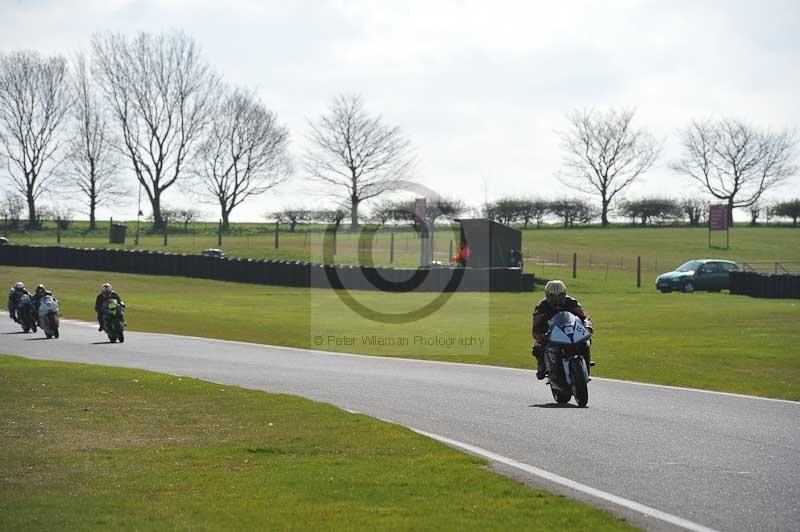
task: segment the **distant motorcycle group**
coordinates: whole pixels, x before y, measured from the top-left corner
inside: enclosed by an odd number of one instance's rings
[[[48,339],[59,338],[59,328],[60,320],[59,303],[53,294],[42,284],[38,285],[33,294],[28,291],[23,282],[19,281],[9,290],[8,299],[8,310],[10,318],[22,327],[23,332],[27,333],[31,332],[36,333],[38,328],[42,330]],[[126,324],[124,316],[125,306],[119,295],[114,291],[110,284],[104,282],[95,302],[95,309],[98,319],[99,331],[104,331],[111,343],[124,342],[124,331]]]

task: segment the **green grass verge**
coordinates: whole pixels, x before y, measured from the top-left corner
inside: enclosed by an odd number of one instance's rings
[[[488,471],[483,460],[468,456],[403,428],[299,398],[271,394],[148,372],[84,365],[33,361],[0,355],[0,530],[411,530],[621,530],[631,528],[608,513],[525,486]]]
[[[456,294],[434,314],[403,325],[376,322],[352,312],[333,291],[299,289],[219,282],[176,277],[157,277],[64,270],[0,267],[0,286],[9,286],[20,279],[31,285],[44,281],[59,296],[65,317],[94,320],[93,304],[99,285],[109,279],[128,303],[127,320],[132,330],[182,334],[357,353],[530,368],[530,313],[540,294]],[[571,293],[578,297],[596,322],[596,339],[593,350],[599,376],[800,400],[800,301],[758,299],[724,293],[660,294],[649,284],[639,290],[631,286],[629,274],[596,272],[584,272],[577,280],[568,279]],[[391,313],[418,309],[430,302],[430,294],[387,294],[363,292],[352,295],[365,305]],[[484,339],[484,346],[414,345],[416,336],[454,338],[471,337]],[[409,344],[376,345],[368,341],[373,338],[410,338]],[[313,341],[316,336],[324,338],[320,346]],[[566,272],[552,269],[558,276]]]

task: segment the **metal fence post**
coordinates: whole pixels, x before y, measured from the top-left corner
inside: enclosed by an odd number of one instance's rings
[[[573,255],[572,274],[572,278],[576,278],[577,268],[577,253],[574,252]]]

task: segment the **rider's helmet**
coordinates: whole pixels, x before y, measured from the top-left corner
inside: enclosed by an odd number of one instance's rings
[[[109,295],[112,291],[112,286],[108,283],[103,283],[101,286],[101,292],[105,295]]]
[[[25,288],[25,286],[23,282],[21,280],[14,285],[14,290],[18,292],[20,292],[24,290]]]
[[[560,280],[552,280],[547,282],[545,289],[545,296],[550,305],[556,308],[563,306],[566,300],[567,292],[565,283]]]
[[[44,285],[43,284],[39,284],[36,288],[35,293],[38,295],[44,294],[46,291],[46,289]]]

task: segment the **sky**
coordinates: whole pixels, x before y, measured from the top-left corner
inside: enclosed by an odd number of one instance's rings
[[[562,166],[559,132],[567,129],[566,114],[575,109],[635,107],[635,124],[649,129],[664,144],[658,163],[626,192],[629,198],[660,194],[675,197],[703,194],[699,186],[674,173],[667,165],[680,155],[676,132],[694,118],[735,117],[763,128],[800,128],[800,3],[795,0],[753,1],[636,1],[630,0],[545,2],[373,0],[328,1],[88,0],[0,0],[0,51],[34,49],[48,55],[88,48],[92,33],[110,30],[122,32],[183,30],[199,42],[208,60],[227,82],[252,88],[290,130],[292,155],[299,156],[307,147],[308,122],[322,115],[335,96],[344,93],[361,94],[368,112],[380,116],[387,125],[400,127],[413,146],[417,162],[414,178],[440,195],[457,197],[474,206],[506,196],[562,197],[576,194],[554,177]],[[326,202],[298,165],[290,183],[247,202],[234,213],[233,220],[261,221],[265,213],[290,206],[318,206]],[[135,193],[129,202],[101,212],[101,217],[132,218],[136,213]],[[770,195],[774,198],[799,195],[800,177],[796,177]],[[170,205],[185,203],[186,192],[175,188],[164,199]],[[218,219],[217,207],[199,205],[208,219]]]

